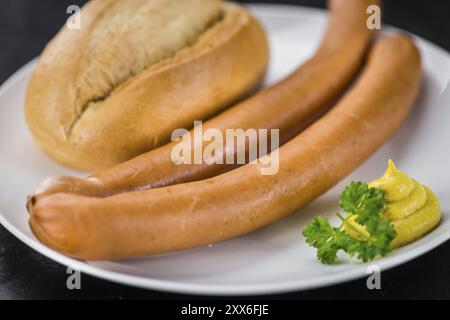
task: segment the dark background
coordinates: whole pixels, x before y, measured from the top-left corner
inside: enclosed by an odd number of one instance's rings
[[[0,226],[0,299],[132,299],[137,298],[160,299],[181,299],[194,297],[142,290],[114,284],[82,274],[82,290],[69,291],[66,287],[67,276],[65,267],[55,263],[29,248]],[[407,264],[382,273],[382,290],[368,291],[364,279],[326,288],[281,295],[262,297],[280,299],[309,299],[320,298],[329,299],[364,298],[385,299],[400,298],[411,299],[430,298],[435,299],[450,298],[450,245],[446,243],[425,255]],[[67,18],[66,9],[71,4],[84,4],[83,0],[1,0],[0,5],[0,83],[4,82],[8,77],[24,64],[38,55]],[[415,1],[409,0],[385,0],[384,13],[386,22],[421,36],[436,43],[450,52],[450,0],[442,0]],[[275,2],[324,8],[325,0],[303,0],[267,1],[242,1],[243,2]]]

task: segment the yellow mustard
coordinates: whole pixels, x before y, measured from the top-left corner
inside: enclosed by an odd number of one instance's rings
[[[441,216],[441,210],[439,202],[434,193],[428,188],[397,169],[392,160],[389,160],[388,168],[382,177],[369,183],[370,188],[374,187],[380,190],[384,193],[386,203],[382,215],[390,220],[396,229],[397,235],[392,243],[392,247],[396,248],[417,240],[433,229],[440,222]],[[358,231],[367,234],[365,228],[354,221],[356,217],[349,216],[348,225],[344,224],[345,231],[351,235],[357,237]]]

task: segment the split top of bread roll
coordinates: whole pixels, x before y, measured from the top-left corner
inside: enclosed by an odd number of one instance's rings
[[[128,0],[126,1],[112,1],[105,10],[102,17],[93,26],[89,36],[85,41],[78,65],[79,69],[75,81],[76,94],[74,104],[77,111],[72,123],[68,122],[65,131],[68,136],[78,117],[90,106],[108,97],[114,89],[147,68],[163,60],[173,56],[182,49],[193,44],[208,28],[222,17],[222,8],[218,0]]]
[[[264,76],[268,61],[268,47],[265,32],[259,24],[243,7],[217,0],[91,0],[81,11],[81,28],[71,30],[65,26],[47,46],[40,59],[29,85],[25,110],[28,125],[39,146],[52,158],[64,164],[81,169],[94,170],[117,164],[168,142],[172,131],[177,128],[191,128],[194,120],[206,119],[255,88]]]

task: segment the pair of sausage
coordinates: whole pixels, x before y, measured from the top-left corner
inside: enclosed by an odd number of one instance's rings
[[[325,113],[341,96],[349,86],[359,70],[376,31],[367,29],[367,6],[380,4],[378,0],[334,0],[330,2],[331,17],[328,27],[321,44],[314,56],[285,79],[215,117],[203,124],[204,131],[210,128],[220,129],[224,134],[226,129],[251,128],[280,129],[280,144],[288,141]],[[29,199],[28,204],[29,209],[40,198],[57,193],[74,193],[87,196],[104,197],[123,192],[141,190],[206,179],[235,168],[235,166],[224,164],[185,164],[177,165],[171,161],[171,153],[176,141],[144,154],[136,158],[114,167],[94,174],[86,179],[63,176],[52,177],[44,182]],[[224,157],[231,152],[236,151],[224,150]]]
[[[248,164],[227,173],[204,180],[142,191],[128,192],[102,198],[63,192],[51,194],[34,199],[29,206],[31,227],[37,238],[50,247],[72,257],[89,260],[126,258],[181,250],[200,246],[239,236],[270,224],[311,201],[332,187],[360,164],[383,144],[400,126],[407,116],[419,92],[422,76],[420,53],[412,41],[406,36],[390,36],[379,39],[370,53],[367,64],[356,84],[337,104],[333,109],[279,149],[279,172],[275,175],[260,176],[259,165]],[[283,97],[287,93],[280,89],[273,95]]]

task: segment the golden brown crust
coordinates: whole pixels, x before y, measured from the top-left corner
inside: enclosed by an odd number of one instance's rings
[[[35,139],[41,148],[52,158],[71,167],[90,170],[104,168],[124,161],[166,143],[170,138],[171,131],[180,127],[191,127],[193,121],[206,119],[251,90],[263,79],[268,61],[268,45],[264,30],[260,25],[243,7],[228,3],[221,4],[223,17],[199,36],[193,45],[177,51],[173,57],[166,57],[123,81],[124,76],[111,75],[113,89],[91,90],[85,89],[93,79],[98,79],[92,86],[102,86],[106,81],[100,72],[91,77],[91,71],[80,74],[80,64],[85,70],[87,59],[83,54],[90,44],[90,38],[102,16],[118,0],[93,0],[82,9],[82,29],[69,31],[65,26],[46,48],[34,73],[29,86],[26,101],[26,119]],[[105,63],[97,55],[92,63],[108,65],[112,70],[121,69],[109,62]],[[104,72],[113,72],[106,68]],[[80,87],[79,82],[85,83]]]
[[[407,116],[420,90],[422,75],[420,54],[413,42],[406,36],[391,36],[380,39],[371,52],[368,63],[357,83],[332,110],[295,138],[280,148],[280,171],[274,176],[261,176],[258,165],[247,165],[222,175],[206,180],[137,192],[126,193],[104,198],[88,197],[65,193],[54,194],[40,199],[30,207],[31,214],[30,225],[36,236],[47,245],[70,256],[82,259],[115,259],[174,251],[205,245],[245,234],[269,224],[313,200],[333,186],[365,160],[396,132]]]
[[[366,27],[367,6],[380,3],[376,0],[346,0],[331,2],[331,18],[322,43],[315,55],[285,79],[274,85],[264,89],[250,98],[227,110],[203,124],[204,129],[211,128],[219,129],[224,133],[225,129],[276,128],[280,130],[280,143],[284,143],[300,132],[328,110],[347,88],[356,75],[365,57],[366,52],[376,32]],[[153,150],[112,168],[97,172],[87,179],[79,179],[72,177],[56,176],[45,181],[35,192],[35,197],[40,197],[52,193],[67,192],[100,197],[133,190],[140,190],[205,179],[235,168],[230,165],[175,165],[171,160],[171,152],[176,142]]]

